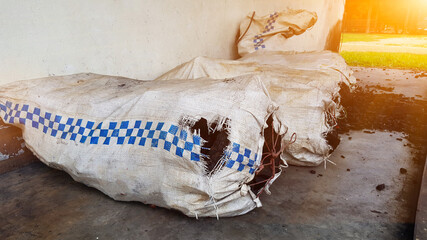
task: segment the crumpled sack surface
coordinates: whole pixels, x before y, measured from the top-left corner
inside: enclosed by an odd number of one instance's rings
[[[117,77],[92,74],[77,74],[67,76],[51,77],[17,82],[3,86],[0,90],[0,116],[5,122],[22,128],[26,144],[40,160],[49,166],[66,171],[75,180],[97,189],[116,200],[141,202],[178,210],[189,216],[196,217],[208,216],[212,217],[241,215],[262,204],[247,184],[253,179],[255,169],[259,166],[264,140],[262,134],[267,118],[278,108],[271,100],[259,76],[244,76],[226,80],[215,80],[211,79],[179,81],[141,81]],[[228,141],[218,161],[212,169],[207,168],[211,156],[204,154],[205,139],[201,135],[202,129],[193,129],[200,119],[205,119],[210,132],[225,131]]]
[[[238,60],[227,60],[199,57],[180,65],[159,77],[155,81],[163,81],[173,79],[194,79],[207,77],[217,79],[232,78],[245,75],[259,76],[266,87],[271,99],[279,105],[274,123],[277,132],[284,133],[287,129],[289,133],[297,133],[296,142],[290,145],[281,156],[284,161],[294,165],[315,166],[327,160],[331,148],[325,138],[328,133],[332,131],[336,123],[336,118],[340,117],[341,111],[339,91],[341,84],[354,85],[356,81],[341,55],[327,51],[322,52],[301,53],[283,52],[257,52],[249,54]],[[283,139],[283,143],[290,141],[291,134],[287,134]]]

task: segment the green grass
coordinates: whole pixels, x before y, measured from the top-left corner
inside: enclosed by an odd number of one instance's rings
[[[352,66],[375,67],[395,68],[406,69],[415,69],[420,70],[427,71],[427,55],[406,53],[399,53],[377,52],[350,52],[344,51],[340,53],[346,61],[348,65]]]
[[[427,38],[427,35],[415,35],[395,34],[375,34],[355,33],[343,33],[342,36],[342,41],[343,43],[348,42],[370,42],[377,41],[381,39],[394,38],[406,38],[423,39]]]
[[[350,46],[344,51],[341,54],[349,65],[355,66],[374,67],[398,68],[405,69],[415,69],[427,71],[427,55],[409,53],[391,52],[362,52],[352,51]],[[383,43],[379,45],[380,49],[386,50],[388,46],[415,47],[419,47],[423,48],[427,47],[427,35],[413,35],[391,34],[374,34],[352,33],[342,33],[342,43],[355,42],[373,42],[381,40],[381,39],[396,38],[396,41],[394,41],[387,43]],[[410,39],[407,41],[397,40],[397,38],[405,38]],[[417,41],[410,40],[412,39]]]

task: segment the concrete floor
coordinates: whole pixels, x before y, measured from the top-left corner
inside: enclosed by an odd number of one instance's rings
[[[402,94],[407,97],[427,101],[427,77],[426,73],[418,72],[411,70],[386,69],[376,68],[352,67],[353,72],[354,70],[354,75],[357,79],[358,85],[365,86],[374,86],[379,84],[387,90],[376,89],[378,93],[387,93]]]
[[[412,239],[419,186],[424,163],[415,160],[415,151],[405,139],[403,133],[371,131],[352,131],[341,136],[341,143],[329,159],[337,164],[328,164],[326,169],[322,166],[311,168],[292,166],[286,169],[280,178],[271,186],[272,196],[264,195],[260,198],[264,206],[242,216],[217,220],[211,218],[195,219],[189,218],[178,212],[160,208],[155,208],[136,202],[116,202],[95,189],[73,181],[66,173],[49,168],[40,163],[35,163],[20,169],[0,175],[0,231],[2,239]],[[381,183],[386,187],[380,191],[376,189]]]
[[[411,149],[406,144],[405,140],[399,141],[403,136],[398,133],[377,132],[373,134],[361,132],[352,132],[342,136],[342,142],[330,158],[336,165],[328,164],[325,170],[322,165],[316,168],[289,167],[272,187],[272,195],[262,197],[263,207],[239,217],[215,219],[206,218],[197,220],[189,218],[178,212],[149,206],[138,203],[116,202],[98,191],[73,181],[66,173],[49,168],[40,163],[33,164],[15,171],[0,175],[0,231],[5,239],[244,239],[411,239],[417,200],[418,186],[416,182],[423,170],[411,159]],[[381,191],[375,190],[378,184],[385,184],[385,189]],[[399,168],[408,169],[406,174],[400,174]]]

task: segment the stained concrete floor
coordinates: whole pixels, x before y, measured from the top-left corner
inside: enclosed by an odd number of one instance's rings
[[[418,188],[417,182],[422,170],[411,158],[411,149],[399,133],[377,132],[373,134],[357,131],[342,136],[342,142],[330,159],[338,165],[328,164],[326,169],[322,166],[314,168],[289,167],[272,187],[272,195],[262,197],[263,206],[243,216],[231,218],[211,219],[207,218],[198,220],[187,217],[178,212],[149,206],[138,203],[118,202],[113,200],[94,189],[73,181],[66,173],[49,168],[40,163],[33,164],[18,170],[0,175],[0,231],[5,239],[279,239],[410,239],[412,235]],[[381,191],[375,190],[378,184],[385,184],[385,189]],[[400,168],[408,169],[406,174],[400,173]]]
[[[178,212],[160,208],[154,208],[137,202],[116,202],[95,189],[73,181],[66,173],[49,168],[39,162],[20,169],[0,175],[0,234],[3,239],[412,239],[416,207],[420,181],[424,163],[415,160],[415,149],[407,142],[403,133],[393,132],[365,131],[361,130],[341,135],[341,143],[329,159],[337,165],[328,163],[326,169],[322,166],[311,168],[292,166],[286,169],[281,177],[271,186],[272,196],[264,195],[260,198],[264,206],[242,216],[217,220],[210,218],[195,219],[189,218]],[[380,191],[376,187],[382,183],[386,187]]]
[[[402,94],[407,97],[427,101],[427,73],[411,70],[388,69],[378,68],[352,67],[353,72],[354,70],[354,75],[357,79],[358,85],[365,86],[374,86],[380,84],[383,88],[384,86],[383,90],[377,89],[378,93],[387,93]]]

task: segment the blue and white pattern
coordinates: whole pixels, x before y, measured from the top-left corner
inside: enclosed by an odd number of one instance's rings
[[[258,158],[258,154],[254,152],[253,152],[249,149],[241,147],[239,144],[233,142],[231,151],[227,151],[225,156],[226,162],[226,167],[230,168],[234,168],[235,165],[238,166],[238,171],[242,171],[246,168],[244,167],[249,167],[249,174],[253,174],[255,170],[254,166],[256,161]]]
[[[274,14],[270,14],[270,16],[267,22],[267,24],[264,28],[264,31],[260,34],[255,35],[253,42],[254,42],[254,49],[257,50],[261,48],[265,48],[264,39],[262,38],[263,34],[267,33],[274,29],[274,27],[273,25],[278,17],[278,13],[276,12],[272,13]]]
[[[31,107],[27,104],[17,104],[7,101],[5,105],[0,103],[0,116],[5,122],[13,124],[20,124],[39,129],[45,134],[54,137],[86,144],[119,145],[125,145],[123,144],[160,148],[170,152],[180,157],[194,161],[200,161],[203,156],[201,152],[203,140],[200,136],[195,135],[173,124],[163,122],[159,122],[136,120],[131,120],[108,122],[99,122],[81,119],[82,118],[66,117],[44,111],[37,107]],[[249,173],[253,174],[255,170],[254,165],[258,155],[249,149],[241,147],[238,143],[234,143],[231,151],[226,151],[226,167],[240,171],[248,168]]]

